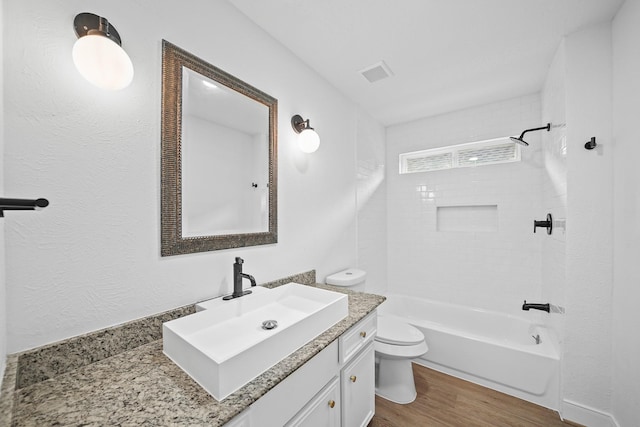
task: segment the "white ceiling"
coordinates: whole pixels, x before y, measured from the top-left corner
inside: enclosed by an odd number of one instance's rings
[[[562,37],[590,24],[610,21],[624,0],[227,0],[385,126],[459,109],[537,92],[541,89],[547,71]],[[358,72],[382,60],[388,64],[395,76],[371,84]]]

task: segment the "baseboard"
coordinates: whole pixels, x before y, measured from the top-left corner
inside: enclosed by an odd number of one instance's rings
[[[561,415],[564,420],[582,425],[586,427],[620,427],[616,420],[612,415],[569,400],[564,399],[562,403]]]

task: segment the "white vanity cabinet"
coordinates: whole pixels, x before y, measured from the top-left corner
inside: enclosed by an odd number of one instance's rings
[[[342,427],[357,427],[366,426],[374,415],[375,409],[375,357],[373,341],[377,330],[377,315],[375,310],[355,325],[339,338],[339,353],[341,369]]]
[[[346,427],[363,427],[367,425],[374,415],[375,409],[375,366],[374,345],[371,341],[357,356],[342,369],[341,378],[342,418],[342,425]]]
[[[376,331],[376,311],[374,310],[336,340],[282,381],[248,408],[225,425],[225,427],[262,427],[266,426],[309,427],[357,427],[366,426],[373,416],[375,407],[375,366],[373,341]]]
[[[341,427],[341,407],[340,384],[339,378],[336,377],[310,402],[289,422],[286,425],[286,427]]]

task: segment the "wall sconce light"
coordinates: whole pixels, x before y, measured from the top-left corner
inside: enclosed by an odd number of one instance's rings
[[[319,136],[309,124],[309,119],[305,120],[299,115],[294,115],[291,120],[291,124],[294,130],[299,134],[298,143],[301,151],[308,153],[313,153],[319,148],[320,140]]]
[[[116,29],[104,18],[91,13],[79,13],[74,20],[74,29],[78,38],[73,47],[72,55],[75,66],[83,77],[94,85],[107,90],[118,90],[126,87],[132,82],[134,71],[132,63],[128,55],[121,47],[121,39]]]

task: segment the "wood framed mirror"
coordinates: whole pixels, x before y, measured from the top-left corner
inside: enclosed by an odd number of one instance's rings
[[[163,39],[162,51],[161,200],[161,255],[166,256],[277,243],[277,100],[269,95]]]

